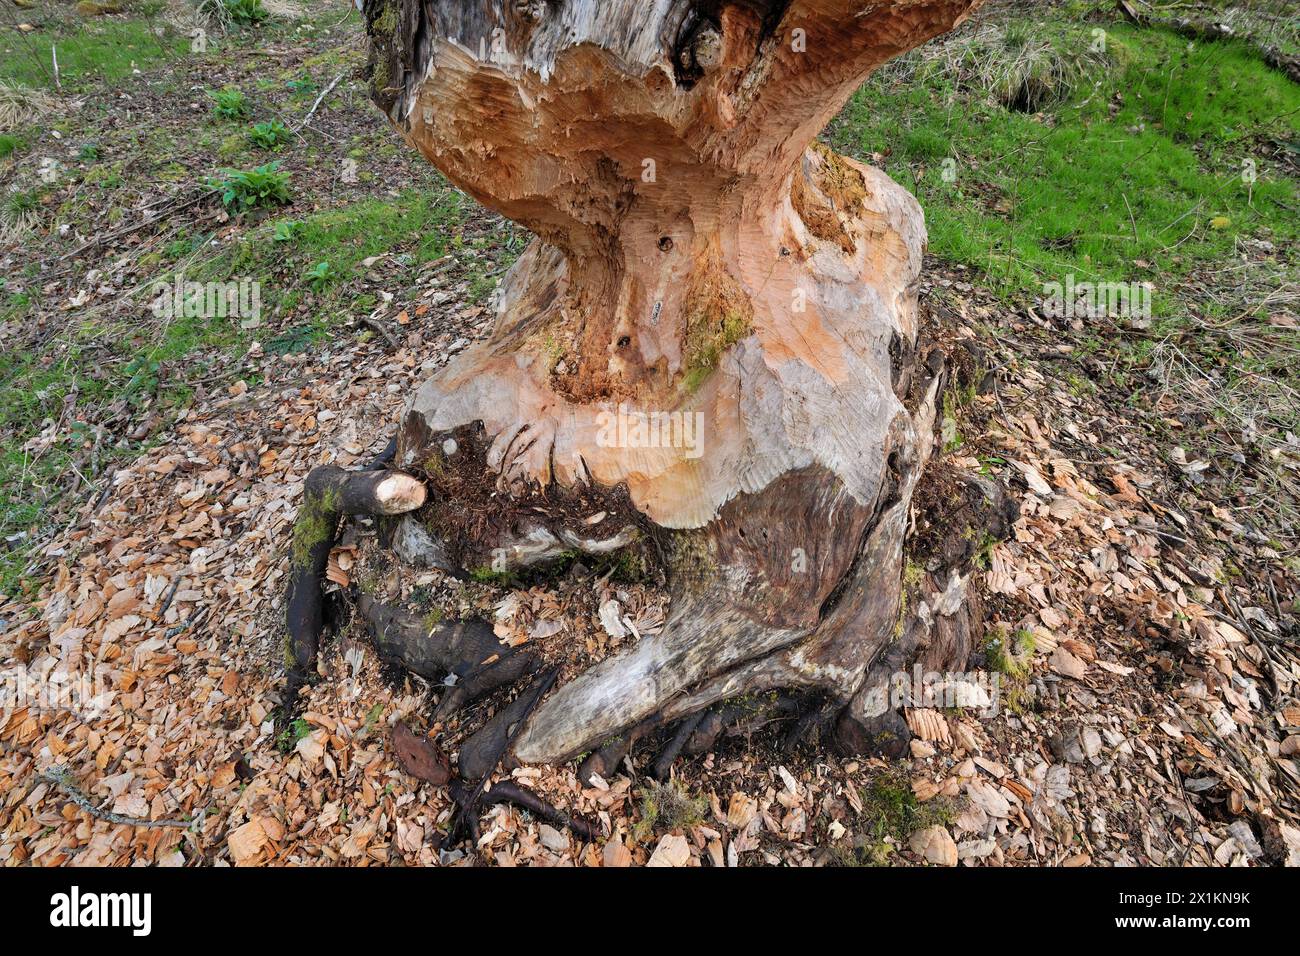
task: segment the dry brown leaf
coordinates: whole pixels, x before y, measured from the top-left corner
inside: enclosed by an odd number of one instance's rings
[[[1064,639],[1060,644],[1066,651],[1083,661],[1090,663],[1094,661],[1096,657],[1095,649],[1090,645],[1075,639]]]
[[[931,864],[942,866],[956,866],[958,859],[957,846],[944,826],[933,826],[913,832],[908,844],[913,852]]]
[[[1059,674],[1081,681],[1087,672],[1087,665],[1081,660],[1066,650],[1064,646],[1059,646],[1052,654],[1049,660],[1050,669]]]
[[[691,860],[690,847],[687,838],[683,835],[666,834],[660,840],[654,852],[647,863],[647,867],[683,867],[688,865]]]

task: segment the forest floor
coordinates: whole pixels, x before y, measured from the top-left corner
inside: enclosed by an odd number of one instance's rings
[[[0,862],[7,864],[346,864],[839,865],[1300,864],[1300,439],[1299,86],[1261,60],[1261,47],[1300,52],[1284,1],[1216,6],[1243,39],[1210,43],[1127,22],[1109,3],[992,3],[954,34],[880,71],[825,133],[833,147],[878,164],[921,199],[931,236],[922,300],[934,320],[982,347],[993,387],[946,396],[944,464],[996,477],[1022,507],[1012,538],[984,549],[980,576],[988,638],[972,666],[1000,680],[998,713],[913,709],[910,759],[841,759],[813,744],[782,753],[779,727],[749,727],[655,785],[639,753],[613,779],[578,782],[574,766],[514,769],[513,777],[603,830],[593,845],[511,807],[484,808],[478,848],[437,848],[453,809],[448,793],[403,771],[391,737],[400,723],[447,743],[459,728],[429,725],[429,688],[383,668],[364,640],[348,631],[329,642],[300,720],[276,723],[284,677],[281,615],[291,527],[307,472],[319,463],[360,464],[384,445],[411,390],[490,326],[492,289],[529,237],[460,193],[400,141],[365,97],[361,24],[349,7],[266,2],[267,18],[223,29],[157,0],[114,5],[5,0],[0,9],[0,763]],[[334,580],[381,574],[450,615],[490,614],[504,637],[570,641],[594,660],[630,638],[600,621],[609,601],[642,633],[659,626],[669,594],[610,568],[575,565],[557,582],[460,581],[377,566],[363,535],[335,553]],[[158,289],[185,281],[258,281],[258,311],[207,319],[160,307]],[[1059,315],[1047,290],[1085,282],[1148,283],[1150,308]]]

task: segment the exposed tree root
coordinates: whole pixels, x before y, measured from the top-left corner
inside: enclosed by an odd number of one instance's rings
[[[462,826],[467,826],[472,837],[477,841],[477,811],[489,778],[500,763],[529,716],[558,678],[558,669],[552,669],[539,676],[525,692],[500,711],[462,746],[459,757],[459,768],[462,778],[477,780],[466,800],[460,804],[450,823],[447,834],[447,843],[454,843]]]
[[[528,811],[538,817],[559,826],[568,828],[584,842],[594,842],[601,837],[600,826],[570,815],[548,803],[532,791],[511,782],[501,782],[491,786],[482,796],[478,803],[484,807],[500,803],[508,803]],[[472,797],[465,784],[457,782],[452,784],[451,792],[454,800],[459,804],[464,804]]]
[[[782,746],[783,750],[793,750],[810,738],[818,735],[832,724],[837,714],[837,708],[827,702],[819,700],[810,704],[795,718],[783,739]]]
[[[974,567],[1010,528],[1015,511],[998,488],[984,479],[939,469],[911,507],[887,493],[871,515],[856,514],[857,541],[836,544],[844,572],[838,589],[824,591],[812,623],[776,627],[741,610],[713,571],[696,576],[679,564],[675,569],[682,587],[665,628],[581,674],[544,700],[556,674],[513,699],[463,742],[458,753],[461,778],[487,780],[500,763],[564,760],[563,746],[592,748],[577,771],[584,785],[595,775],[611,778],[634,746],[650,742],[656,754],[647,771],[656,779],[668,779],[676,759],[713,750],[722,734],[749,735],[778,721],[784,724],[781,746],[792,749],[813,735],[829,738],[841,753],[903,754],[911,735],[894,704],[877,707],[889,681],[920,662],[928,670],[960,670],[979,641],[980,609],[968,586]],[[540,651],[530,646],[506,648],[486,621],[444,622],[361,594],[356,604],[381,656],[444,688],[433,719],[444,719],[474,701],[534,674],[542,663]],[[370,488],[379,476],[344,484],[337,469],[313,493],[320,499],[340,488],[334,511],[372,508],[371,495],[354,493],[344,502],[341,489]],[[524,751],[527,733],[536,731],[548,710],[553,737],[563,742],[542,754]],[[825,518],[818,517],[790,540],[816,541]],[[916,383],[931,402],[945,380],[942,374]],[[862,671],[847,693],[839,680],[849,662]],[[834,514],[843,498],[832,497],[829,505],[815,501],[809,508]],[[817,654],[825,654],[830,667],[807,669]],[[768,516],[741,515],[759,529]],[[910,465],[912,484],[925,456]],[[655,709],[619,709],[653,701]],[[565,695],[574,709],[554,706]],[[912,541],[902,562],[904,537]],[[915,440],[924,448],[926,431]]]
[[[286,604],[286,664],[288,675],[285,703],[290,708],[314,667],[324,620],[321,583],[336,536],[339,518],[343,515],[399,514],[422,506],[426,493],[423,483],[407,475],[386,470],[396,451],[396,438],[364,470],[352,472],[333,466],[320,466],[309,473],[305,481],[303,501],[295,521]]]
[[[536,670],[540,659],[530,648],[512,649],[501,644],[489,623],[484,621],[444,622],[422,618],[412,612],[381,603],[362,593],[357,600],[357,609],[366,623],[381,659],[397,664],[435,684],[443,685],[443,693],[434,715],[435,720],[444,719],[466,704],[505,684],[512,684]]]
[[[675,731],[666,746],[662,749],[652,765],[651,774],[655,779],[662,781],[668,779],[673,764],[688,740],[704,717],[704,711],[679,722]]]
[[[656,735],[662,727],[662,721],[657,714],[624,733],[611,737],[594,750],[580,763],[577,773],[579,780],[585,785],[590,784],[592,775],[597,775],[604,779],[611,777],[617,772],[619,766],[639,740],[647,736]]]
[[[467,778],[481,778],[485,782],[501,761],[509,746],[521,731],[527,718],[538,705],[545,694],[554,684],[558,676],[558,669],[552,669],[539,677],[528,691],[520,695],[501,709],[461,745],[458,758],[461,776]]]
[[[581,773],[611,774],[639,739],[659,745],[652,773],[668,777],[678,756],[711,746],[729,727],[746,734],[779,721],[791,746],[839,716],[842,742],[875,719],[878,691],[901,666],[964,666],[976,629],[960,623],[972,556],[988,525],[974,519],[946,532],[969,535],[970,547],[904,574],[914,494],[935,446],[937,409],[947,403],[944,349],[917,308],[925,239],[923,215],[914,198],[886,175],[813,141],[861,80],[884,61],[960,23],[978,0],[798,0],[720,4],[706,29],[692,0],[602,0],[602,4],[533,4],[521,20],[495,0],[365,2],[373,96],[403,135],[458,185],[538,236],[502,280],[492,335],[460,352],[412,395],[399,429],[397,464],[427,478],[434,502],[403,523],[402,546],[426,567],[455,566],[481,579],[580,553],[611,554],[638,544],[659,557],[674,597],[668,619],[544,696],[555,672],[499,711],[459,748],[461,774],[484,782],[502,760],[556,764],[589,752]],[[378,628],[397,656],[443,672],[487,648],[485,635],[470,625],[414,627],[390,613]],[[441,714],[531,671],[529,658],[497,651],[442,698]],[[486,63],[461,42],[503,25],[508,55]],[[816,37],[816,55],[802,56],[784,40]],[[460,813],[471,817],[481,786]],[[949,514],[949,494],[934,509]]]

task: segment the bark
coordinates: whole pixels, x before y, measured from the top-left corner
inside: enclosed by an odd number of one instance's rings
[[[381,658],[397,663],[428,680],[445,688],[434,718],[441,719],[453,713],[461,704],[479,697],[503,685],[511,684],[536,670],[539,662],[532,650],[505,648],[499,642],[490,623],[483,621],[448,622],[423,618],[401,608],[388,607],[362,593],[358,598],[357,609],[368,628]]]
[[[919,204],[884,174],[819,146],[813,139],[873,68],[959,23],[978,2],[807,0],[522,0],[367,0],[372,95],[402,135],[463,190],[537,234],[501,283],[496,329],[419,389],[402,420],[396,464],[429,479],[436,503],[418,516],[443,553],[463,566],[504,570],[574,551],[601,553],[650,541],[666,555],[675,599],[667,628],[556,689],[517,730],[513,754],[527,763],[560,761],[642,728],[687,719],[734,696],[779,688],[815,691],[846,709],[839,722],[845,741],[867,720],[868,681],[906,645],[908,661],[924,651],[969,569],[954,566],[921,584],[903,612],[902,555],[912,496],[932,448],[942,363],[919,335],[916,294],[926,234]],[[690,751],[695,728],[669,737],[672,752]],[[929,617],[911,624],[922,602]]]
[[[312,470],[305,481],[303,501],[295,521],[286,602],[286,664],[289,674],[288,703],[292,701],[314,667],[320,635],[325,625],[321,584],[335,539],[339,520],[342,515],[396,515],[419,508],[425,502],[426,490],[424,484],[411,476],[386,470],[385,466],[396,446],[383,452],[367,469],[353,473],[334,466],[322,466]]]

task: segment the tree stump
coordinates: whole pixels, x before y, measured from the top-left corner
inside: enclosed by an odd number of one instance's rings
[[[830,151],[813,139],[875,67],[960,23],[979,0],[884,0],[365,0],[372,96],[402,136],[460,188],[537,236],[502,280],[495,330],[417,390],[401,423],[394,466],[428,482],[428,503],[403,527],[437,562],[503,571],[575,552],[606,554],[653,539],[664,554],[674,601],[666,628],[560,686],[513,726],[513,758],[543,764],[625,744],[641,732],[686,720],[669,745],[693,753],[714,734],[730,698],[775,690],[817,691],[845,749],[868,748],[880,729],[879,689],[885,676],[914,663],[962,665],[974,639],[963,601],[972,550],[959,548],[905,583],[903,554],[914,490],[935,444],[935,405],[944,382],[942,356],[920,337],[916,294],[925,240],[922,211],[913,197],[883,173]],[[934,507],[984,509],[983,526],[999,525],[997,493],[966,483]]]

